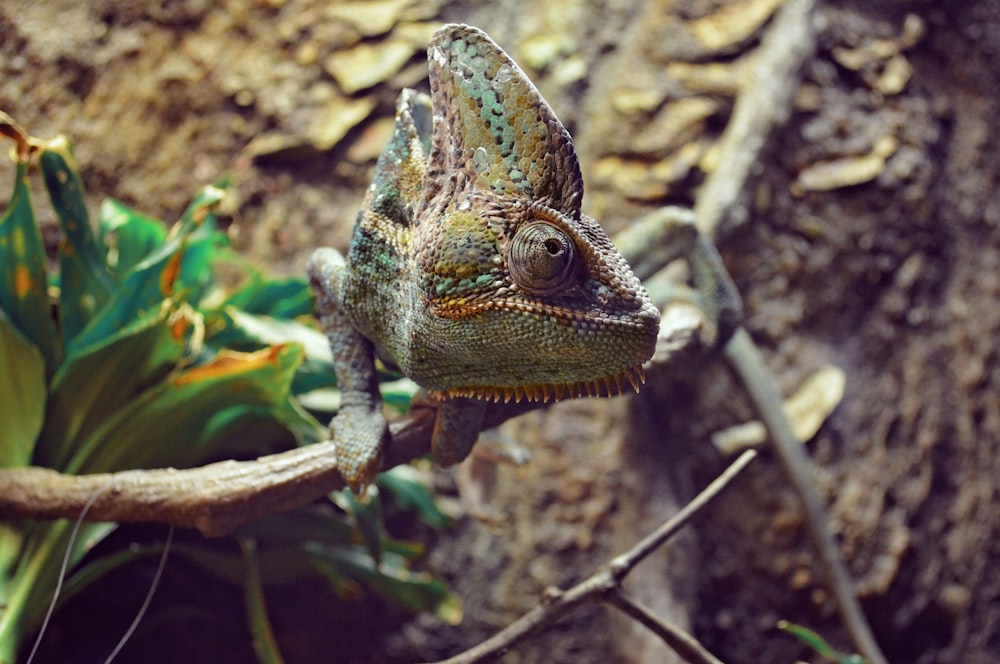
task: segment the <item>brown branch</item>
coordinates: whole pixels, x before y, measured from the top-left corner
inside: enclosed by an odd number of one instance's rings
[[[595,573],[569,590],[547,589],[539,605],[490,638],[468,650],[435,664],[470,664],[492,661],[529,637],[541,631],[578,607],[587,604],[600,602],[609,603],[627,613],[649,627],[686,660],[694,664],[721,664],[719,660],[710,655],[692,636],[652,615],[648,610],[627,599],[622,600],[622,583],[629,572],[654,550],[666,542],[726,488],[749,464],[757,455],[753,450],[745,452],[699,494],[670,519],[628,551],[603,564]]]
[[[345,485],[337,469],[333,443],[328,441],[248,461],[224,461],[190,469],[137,470],[76,476],[62,474],[50,469],[35,467],[0,470],[0,518],[75,518],[89,499],[103,488],[86,515],[90,521],[155,522],[197,529],[207,536],[224,535],[263,515],[300,507]],[[387,460],[387,467],[406,463],[427,453],[434,416],[433,408],[419,408],[391,425],[392,443]],[[491,407],[487,420],[490,427],[524,411],[530,403]]]
[[[725,221],[740,222],[745,221],[734,213],[752,167],[760,162],[760,155],[773,128],[784,123],[791,116],[795,94],[798,89],[804,64],[816,50],[816,40],[812,24],[816,0],[788,0],[775,17],[743,78],[743,85],[719,144],[718,165],[707,178],[698,194],[695,210],[699,230],[707,237],[714,238],[719,225]]]
[[[344,486],[336,465],[333,443],[329,441],[249,461],[224,461],[192,469],[157,469],[74,476],[39,467],[0,469],[0,518],[76,518],[89,498],[100,488],[110,483],[111,488],[99,496],[86,516],[89,521],[100,521],[161,523],[196,529],[210,537],[225,535],[263,515],[298,508]],[[702,321],[690,315],[671,315],[674,306],[686,312],[689,306],[658,302],[664,312],[654,365],[673,366],[697,359]],[[431,434],[436,413],[432,405],[423,404],[390,425],[391,441],[383,468],[387,469],[429,454]],[[534,402],[489,405],[483,428],[494,427],[515,416],[546,405]],[[656,249],[647,245],[637,247],[628,260],[642,260],[642,252]],[[657,261],[644,260],[650,271],[655,269]]]
[[[108,484],[86,516],[91,521],[156,522],[197,529],[208,536],[222,535],[261,515],[305,504],[336,487],[341,480],[335,464],[332,443],[322,443],[246,462],[225,461],[187,470],[164,469],[141,470],[74,476],[39,467],[0,470],[0,518],[29,517],[43,519],[76,517],[90,496]]]
[[[190,469],[131,470],[113,473],[74,476],[39,467],[0,469],[0,518],[76,518],[93,494],[110,483],[110,488],[100,494],[87,514],[87,520],[100,521],[161,523],[196,529],[210,537],[224,535],[263,515],[298,508],[344,486],[336,465],[333,443],[328,441],[249,461],[224,461]],[[390,425],[391,441],[384,468],[390,468],[429,454],[431,434],[436,413],[433,406],[420,406]],[[661,338],[665,351],[657,360],[666,364],[687,359],[684,352],[699,336],[686,327],[698,322],[689,318],[671,327],[665,326]],[[535,402],[490,405],[483,426],[492,427],[530,410],[545,406]]]
[[[798,496],[805,512],[807,525],[814,547],[817,551],[843,621],[855,645],[864,657],[873,664],[886,664],[886,660],[880,649],[857,599],[851,578],[835,541],[828,527],[828,519],[822,502],[814,486],[811,463],[794,432],[782,406],[782,396],[773,375],[767,367],[760,352],[747,332],[741,329],[736,332],[724,350],[727,360],[744,385],[768,431],[771,444],[782,466],[785,476]]]
[[[697,664],[722,664],[724,663],[713,655],[690,634],[672,623],[656,616],[650,609],[630,598],[620,588],[605,598],[605,602],[618,609],[627,615],[645,626],[656,634],[685,661]]]

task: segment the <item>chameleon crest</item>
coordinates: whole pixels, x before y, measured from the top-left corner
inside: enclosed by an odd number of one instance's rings
[[[323,325],[330,338],[344,403],[332,426],[342,471],[355,490],[371,480],[378,468],[387,437],[374,375],[373,356],[397,368],[441,401],[433,442],[435,459],[444,466],[464,458],[478,434],[486,400],[550,399],[621,392],[626,382],[638,390],[642,364],[652,355],[660,318],[637,278],[599,225],[580,211],[584,185],[570,136],[522,70],[482,31],[465,25],[446,25],[435,34],[428,49],[430,96],[407,90],[400,95],[394,133],[381,157],[358,219],[346,263],[334,250],[318,249],[309,267]]]

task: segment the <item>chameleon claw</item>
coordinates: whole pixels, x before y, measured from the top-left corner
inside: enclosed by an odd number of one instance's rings
[[[348,487],[357,495],[362,495],[381,470],[389,436],[387,424],[379,411],[342,407],[331,426],[332,437],[335,443],[338,469]]]

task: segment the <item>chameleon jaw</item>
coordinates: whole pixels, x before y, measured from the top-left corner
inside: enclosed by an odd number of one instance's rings
[[[431,396],[441,399],[461,397],[478,399],[495,403],[519,403],[523,400],[531,402],[541,402],[556,401],[566,398],[615,396],[624,393],[626,382],[636,393],[645,381],[645,376],[641,364],[628,368],[616,374],[599,379],[552,384],[540,384],[521,386],[476,386],[453,388],[442,390],[427,390]]]

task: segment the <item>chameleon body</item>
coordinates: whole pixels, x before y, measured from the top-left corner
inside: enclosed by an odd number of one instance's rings
[[[359,492],[377,474],[388,439],[374,368],[375,356],[421,385],[439,405],[431,446],[437,463],[449,466],[465,457],[477,438],[487,401],[557,398],[619,393],[627,382],[638,390],[642,365],[653,353],[660,317],[640,283],[598,223],[581,213],[582,179],[572,139],[527,77],[497,44],[477,28],[452,23],[436,32],[428,49],[430,96],[406,89],[399,97],[394,132],[378,162],[361,210],[346,259],[332,249],[317,249],[308,265],[321,323],[331,342],[343,402],[331,426],[341,472],[352,489]]]

